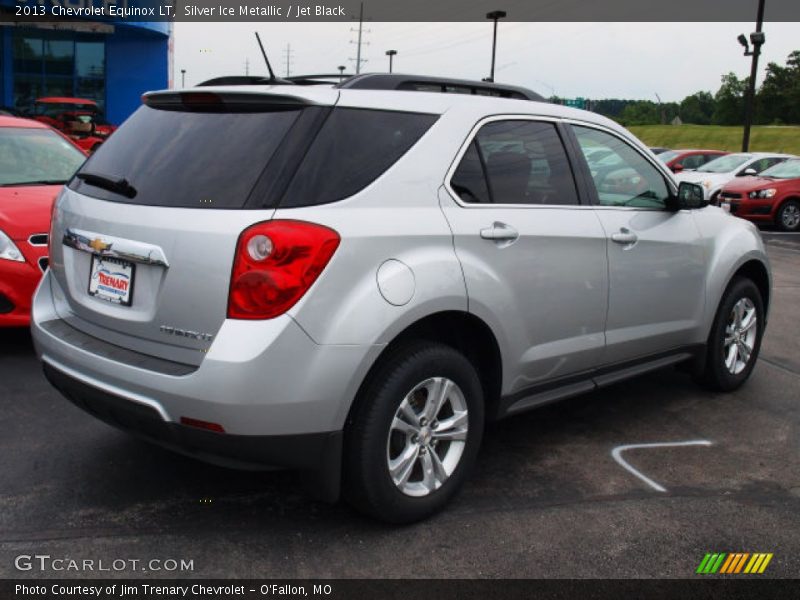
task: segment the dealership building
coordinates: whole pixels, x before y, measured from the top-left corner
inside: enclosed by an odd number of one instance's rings
[[[52,5],[75,6],[104,6],[105,0],[0,0],[0,105],[23,110],[31,108],[35,98],[47,96],[63,96],[93,99],[100,105],[110,123],[119,124],[139,106],[141,94],[146,91],[171,87],[172,25],[166,22],[140,22],[109,18],[30,18],[24,23],[16,16],[17,6],[51,10]],[[137,6],[148,4],[140,1]]]

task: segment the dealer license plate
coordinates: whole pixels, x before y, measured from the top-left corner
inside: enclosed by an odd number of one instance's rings
[[[132,301],[135,270],[135,265],[130,262],[114,258],[110,258],[93,255],[91,266],[88,293],[98,299],[125,306],[130,306]]]

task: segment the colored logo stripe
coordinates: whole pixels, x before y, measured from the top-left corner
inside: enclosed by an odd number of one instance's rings
[[[697,574],[737,574],[741,573],[748,574],[759,574],[764,572],[767,566],[773,557],[773,553],[756,553],[752,554],[748,553],[707,553],[696,570]]]

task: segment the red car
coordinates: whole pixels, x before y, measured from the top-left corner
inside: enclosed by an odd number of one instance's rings
[[[36,100],[34,105],[33,118],[63,132],[73,138],[78,145],[86,151],[93,152],[110,135],[115,131],[116,127],[106,120],[95,101],[87,99],[64,97],[44,97]]]
[[[32,295],[48,263],[48,235],[53,202],[62,186],[85,160],[86,154],[67,137],[40,122],[12,117],[0,116],[0,326],[28,326]]]
[[[685,149],[687,150],[669,150],[657,155],[659,159],[667,165],[673,172],[677,173],[684,170],[696,169],[704,164],[721,156],[728,154],[728,152],[713,150]]]
[[[728,203],[732,214],[755,222],[773,223],[784,231],[800,232],[800,158],[795,158],[775,165],[755,176],[737,178],[723,187],[719,195],[719,203]]]

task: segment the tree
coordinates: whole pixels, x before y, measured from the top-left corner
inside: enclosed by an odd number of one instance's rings
[[[800,123],[800,51],[794,51],[789,56],[785,67],[772,63],[768,64],[766,77],[757,95],[756,108],[756,123]]]
[[[642,125],[657,124],[661,123],[661,119],[660,108],[654,102],[648,101],[636,101],[627,105],[623,110],[619,118],[620,122],[627,126],[634,125]]]
[[[679,116],[684,123],[688,123],[706,125],[711,123],[715,108],[715,100],[711,93],[704,91],[699,91],[692,95],[688,96],[680,103],[679,112]]]
[[[712,119],[712,123],[720,125],[742,125],[744,117],[744,105],[748,84],[748,78],[740,79],[733,73],[731,72],[722,76],[721,80],[722,84],[715,96],[715,108]]]

